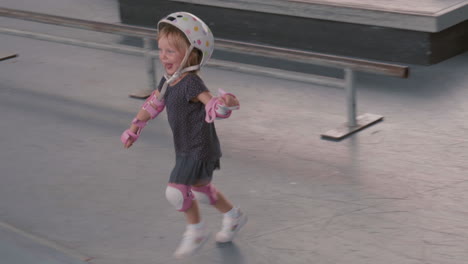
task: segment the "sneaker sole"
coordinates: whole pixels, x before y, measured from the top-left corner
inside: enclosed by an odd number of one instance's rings
[[[248,218],[246,215],[239,223],[237,228],[236,229],[233,233],[232,238],[229,240],[223,241],[219,240],[216,236],[216,242],[219,243],[227,243],[232,242],[232,241],[237,234],[243,226],[247,223],[248,219]]]
[[[178,259],[181,259],[192,256],[198,252],[204,245],[207,242],[211,235],[211,233],[207,233],[203,240],[201,241],[199,245],[196,249],[189,253],[183,254],[178,254],[174,253],[174,257]]]

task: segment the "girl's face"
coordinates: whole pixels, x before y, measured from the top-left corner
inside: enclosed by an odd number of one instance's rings
[[[167,74],[170,75],[174,74],[181,64],[185,54],[185,50],[180,50],[171,43],[175,42],[172,38],[171,40],[166,36],[162,36],[158,42],[159,54],[159,58]]]

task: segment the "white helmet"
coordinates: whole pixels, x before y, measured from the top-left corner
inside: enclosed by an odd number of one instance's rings
[[[207,25],[200,19],[194,15],[190,13],[184,12],[177,12],[168,15],[162,19],[158,22],[158,30],[159,32],[164,24],[169,24],[177,28],[183,32],[190,43],[189,51],[195,48],[201,51],[202,55],[201,63],[197,66],[200,68],[208,61],[212,54],[214,50],[214,37],[211,31]]]

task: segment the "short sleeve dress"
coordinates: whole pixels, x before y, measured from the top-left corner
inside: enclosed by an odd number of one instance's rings
[[[169,182],[178,184],[193,185],[199,183],[207,183],[211,181],[214,169],[220,169],[220,161],[221,153],[219,140],[216,131],[214,123],[207,123],[205,120],[205,105],[201,102],[193,102],[192,99],[196,98],[199,94],[208,90],[201,78],[196,73],[189,73],[181,80],[173,86],[168,85],[164,98],[166,106],[168,121],[172,131],[176,157],[176,163],[174,168],[171,173]],[[160,91],[166,79],[162,78],[158,89]]]

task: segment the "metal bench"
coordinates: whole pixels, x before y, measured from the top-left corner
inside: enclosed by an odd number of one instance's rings
[[[383,119],[383,116],[367,113],[356,117],[356,89],[354,79],[354,72],[364,72],[402,78],[407,78],[409,74],[409,68],[405,66],[331,55],[241,42],[216,38],[216,49],[271,58],[276,58],[280,57],[289,61],[297,62],[340,69],[344,70],[344,79],[340,79],[321,76],[300,74],[263,67],[227,61],[210,60],[207,66],[211,66],[240,71],[296,80],[305,80],[319,84],[323,84],[341,87],[346,90],[347,116],[347,121],[339,127],[331,130],[321,135],[322,139],[340,140]],[[8,34],[68,44],[131,54],[144,55],[149,84],[149,89],[138,93],[129,94],[133,98],[146,98],[156,87],[156,65],[155,60],[159,54],[152,48],[152,40],[157,35],[157,30],[146,28],[126,25],[98,22],[64,17],[19,10],[0,8],[0,16],[81,29],[116,34],[124,36],[138,37],[143,39],[144,47],[138,48],[114,44],[105,44],[85,41],[11,29],[0,28],[0,33]]]

